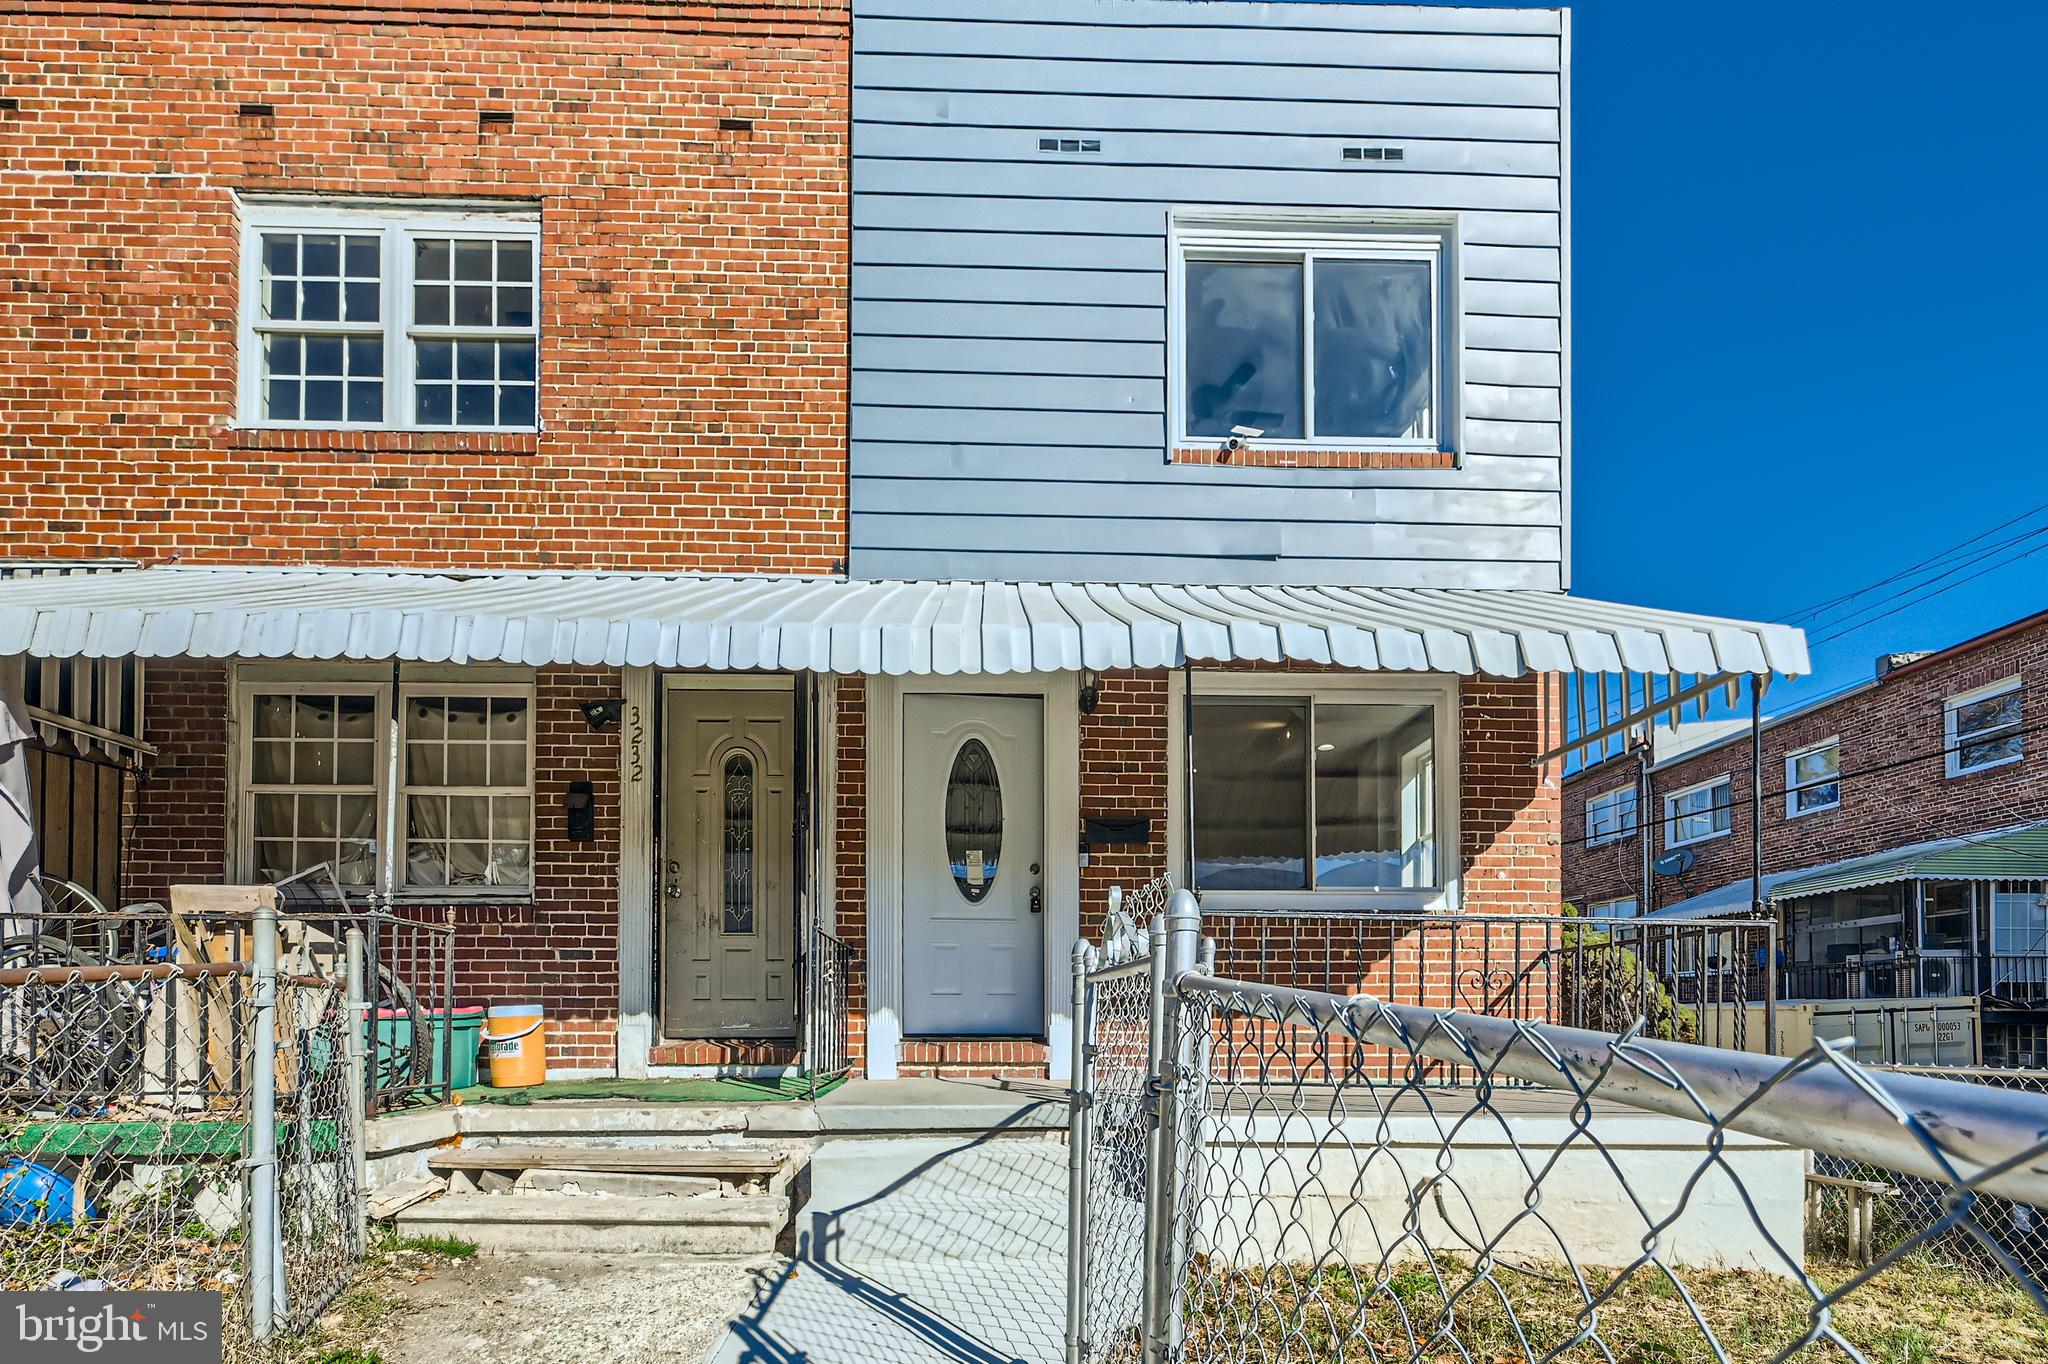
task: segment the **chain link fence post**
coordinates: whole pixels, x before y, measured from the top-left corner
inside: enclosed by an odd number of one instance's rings
[[[1089,1072],[1092,1055],[1091,992],[1087,978],[1095,963],[1094,950],[1083,940],[1076,943],[1072,953],[1073,991],[1069,1150],[1068,1303],[1085,1303],[1089,1287],[1087,1173],[1093,1087]],[[1086,1352],[1084,1312],[1069,1310],[1065,1347],[1065,1364],[1081,1364]]]
[[[353,1249],[359,1254],[367,1250],[368,1217],[366,1138],[366,1033],[372,1022],[366,994],[365,941],[362,928],[350,925],[345,934],[346,961],[344,1023],[346,1029],[344,1086],[347,1092],[347,1118],[354,1139],[352,1157],[354,1172]]]
[[[251,966],[252,1034],[249,1055],[250,1141],[247,1219],[249,1230],[249,1311],[252,1336],[259,1344],[269,1341],[276,1323],[279,1274],[276,1093],[276,1038],[278,927],[275,906],[265,905],[255,909],[252,927],[253,960]]]
[[[1181,1088],[1190,1074],[1190,1040],[1183,1031],[1177,988],[1181,976],[1195,972],[1202,956],[1199,909],[1191,892],[1175,892],[1164,921],[1152,934],[1153,1031],[1150,1081],[1152,1142],[1146,1177],[1147,1206],[1145,1364],[1165,1364],[1177,1357],[1181,1323],[1181,1282],[1184,1271],[1178,1201],[1183,1174]]]

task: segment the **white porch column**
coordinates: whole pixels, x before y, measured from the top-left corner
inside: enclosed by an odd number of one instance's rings
[[[901,686],[896,678],[869,674],[865,688],[866,719],[867,911],[866,948],[867,984],[865,1072],[868,1079],[896,1079],[902,1034],[902,930],[901,855],[897,840],[902,799]]]
[[[620,845],[617,875],[619,996],[615,1065],[621,1078],[646,1078],[654,1035],[654,952],[657,876],[654,821],[655,785],[659,764],[655,749],[655,674],[647,666],[622,669],[624,703],[620,722]]]

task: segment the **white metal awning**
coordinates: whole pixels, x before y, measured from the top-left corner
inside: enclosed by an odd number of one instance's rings
[[[0,655],[501,662],[939,675],[1177,666],[1185,661],[1304,661],[1356,668],[1513,676],[1526,672],[1805,673],[1809,667],[1804,635],[1795,629],[1526,591],[1493,590],[902,581],[599,574],[448,574],[378,570],[162,567],[92,575],[0,581]]]

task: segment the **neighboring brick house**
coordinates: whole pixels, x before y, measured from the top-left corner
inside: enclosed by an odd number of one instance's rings
[[[461,1002],[538,998],[556,1074],[802,1065],[822,1007],[805,982],[834,936],[845,947],[851,1057],[875,1078],[912,1070],[1065,1072],[1070,944],[1099,927],[1109,888],[1170,873],[1199,887],[1231,967],[1325,984],[1373,986],[1383,962],[1328,959],[1331,927],[1370,914],[1532,915],[1557,904],[1561,673],[1803,671],[1799,632],[1565,598],[1569,407],[1567,17],[1562,11],[1110,0],[921,4],[914,16],[825,3],[334,3],[1,3],[1,362],[18,377],[0,444],[7,471],[0,673],[52,744],[121,754],[128,782],[124,856],[93,883],[134,902],[186,881],[266,879],[325,862],[355,898],[458,923]],[[1289,74],[1212,99],[1219,41]],[[1283,954],[1256,957],[1250,915],[1284,916]]]
[[[2048,613],[2037,614],[1935,652],[1885,655],[1865,683],[1765,719],[1762,728],[1762,870],[1765,895],[1783,920],[1782,998],[1797,999],[1982,997],[1985,1053],[1994,1059],[2048,1061],[2048,1013],[2040,1010],[2048,966],[2048,744]],[[1753,856],[1750,725],[1732,720],[1653,733],[1653,762],[1631,749],[1584,767],[1565,780],[1563,811],[1565,900],[1602,916],[1728,914],[1750,909]],[[1690,854],[1684,870],[1646,870],[1638,809],[1650,811],[1651,857]]]

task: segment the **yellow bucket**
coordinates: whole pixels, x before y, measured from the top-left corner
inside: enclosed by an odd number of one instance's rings
[[[546,1066],[544,1010],[538,1003],[517,1003],[490,1007],[486,1012],[484,1037],[488,1058],[489,1082],[492,1087],[521,1087],[537,1085],[544,1081]]]

